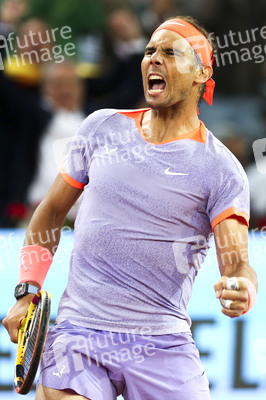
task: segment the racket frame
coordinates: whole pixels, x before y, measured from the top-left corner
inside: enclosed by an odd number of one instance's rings
[[[43,353],[46,337],[48,331],[50,318],[51,301],[51,297],[49,292],[40,289],[33,298],[28,309],[27,315],[25,317],[21,322],[18,335],[18,346],[17,350],[15,374],[14,383],[15,391],[20,394],[27,394],[30,390],[34,381],[42,354]],[[25,375],[24,369],[27,347],[27,339],[29,339],[31,331],[34,327],[36,315],[35,314],[40,308],[40,314],[38,322],[39,325],[37,329],[37,340],[35,340],[34,346],[31,357],[29,366]]]

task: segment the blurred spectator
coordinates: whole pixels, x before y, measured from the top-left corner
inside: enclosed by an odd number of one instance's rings
[[[36,152],[40,136],[50,117],[50,113],[37,100],[34,102],[16,85],[6,77],[2,71],[0,71],[0,133],[1,137],[0,158],[0,227],[16,225],[16,221],[24,217],[25,213],[24,202],[27,188],[33,176],[36,164],[37,152]]]
[[[105,70],[102,77],[98,79],[88,81],[89,87],[89,92],[98,97],[100,102],[101,107],[123,108],[132,108],[141,106],[144,102],[142,81],[141,72],[141,63],[146,45],[148,41],[144,35],[137,15],[130,10],[126,9],[117,9],[109,14],[106,23],[109,37],[112,45],[113,53],[113,57],[108,66]]]
[[[250,164],[250,153],[249,151],[250,147],[248,142],[245,137],[242,136],[242,137],[238,134],[234,134],[230,137],[228,137],[223,140],[222,141],[225,146],[232,152],[239,161],[245,170]]]
[[[0,5],[1,5],[0,12],[0,23],[8,25],[5,27],[9,29],[13,29],[16,25],[27,12],[28,10],[28,4],[26,0],[4,0]]]
[[[0,211],[0,226],[4,227],[19,226],[25,222],[28,216],[27,203],[27,198],[32,208],[36,206],[46,193],[58,172],[71,138],[89,110],[83,108],[84,84],[78,77],[76,73],[76,66],[68,62],[57,64],[47,64],[44,69],[42,96],[38,102],[25,101],[23,94],[16,85],[5,77],[3,73],[0,73],[0,98],[5,98],[4,107],[0,109],[0,127],[4,125],[5,131],[1,130],[1,135],[8,145],[1,148],[2,152],[0,159],[2,163],[0,171],[2,175],[0,179],[1,204]]]
[[[40,135],[50,116],[48,112],[41,107],[39,93],[40,74],[28,74],[27,68],[23,69],[23,73],[18,72],[18,68],[11,68],[13,58],[5,37],[13,38],[14,56],[18,56],[17,38],[28,40],[24,37],[35,25],[30,23],[21,24],[20,36],[16,36],[16,30],[26,10],[26,2],[15,0],[5,0],[2,4],[0,13],[1,17],[0,32],[3,43],[1,47],[0,90],[0,132],[1,138],[0,171],[0,226],[13,226],[17,220],[25,216],[24,200],[27,186],[32,178],[36,160],[36,149]],[[29,43],[24,42],[26,51]],[[35,71],[39,70],[38,64]]]
[[[61,60],[55,59],[61,47],[52,39],[52,31],[44,21],[38,18],[31,18],[20,22],[26,11],[26,2],[21,0],[5,0],[1,7],[1,13],[0,34],[7,38],[0,47],[2,64],[0,70],[0,124],[1,146],[0,169],[0,227],[7,227],[16,226],[27,217],[26,199],[27,193],[36,171],[39,152],[38,153],[40,139],[47,145],[49,134],[54,136],[57,129],[65,137],[73,134],[80,123],[87,113],[94,110],[89,103],[90,98],[83,104],[83,90],[82,84],[75,74],[75,66],[66,63],[60,64],[64,58],[61,54]],[[43,72],[45,68],[44,90],[41,94],[41,83]],[[54,59],[55,64],[52,68],[46,61]],[[40,181],[39,190],[44,182]],[[47,163],[51,169],[53,163]],[[87,109],[82,112],[83,105]],[[52,46],[57,46],[55,50]]]
[[[105,8],[102,0],[98,1],[86,0],[28,0],[30,5],[30,16],[35,17],[44,18],[52,28],[67,26],[71,28],[72,40],[75,44],[77,49],[77,60],[81,62],[86,62],[93,65],[86,66],[91,74],[91,70],[94,66],[93,63],[99,63],[100,61],[103,43],[102,42],[102,34],[105,22]],[[60,44],[60,37],[57,42]]]
[[[78,76],[76,70],[76,64],[69,61],[66,61],[58,64],[51,63],[44,66],[42,77],[42,95],[44,99],[53,111],[64,110],[71,113],[81,109],[83,102],[84,89],[82,80]]]
[[[72,137],[79,126],[86,116],[83,110],[83,105],[84,87],[83,83],[78,77],[76,71],[76,65],[68,62],[47,65],[44,69],[42,90],[44,98],[49,107],[52,111],[53,115],[42,135],[39,147],[39,153],[37,170],[33,181],[29,189],[27,199],[32,210],[38,205],[45,195],[53,182],[59,170],[65,156]],[[70,214],[72,219],[76,216],[73,212]]]
[[[9,34],[16,31],[18,24],[26,13],[27,9],[27,4],[25,0],[3,0],[2,3],[0,1],[0,37],[1,35],[0,44],[0,70],[4,69],[4,62],[5,58],[9,55],[8,45],[6,39]]]
[[[105,9],[102,1],[80,0],[28,0],[30,7],[30,15],[34,17],[44,18],[53,28],[58,27],[66,26],[66,25],[71,27],[74,37],[77,38],[85,34],[92,33],[100,33],[103,29],[105,17]]]
[[[118,9],[109,14],[107,20],[107,24],[112,40],[115,53],[122,58],[127,58],[135,49],[142,51],[144,43],[146,44],[146,38],[143,37],[143,32],[139,21],[137,15],[128,9]]]
[[[9,53],[6,58],[4,65],[5,74],[26,90],[32,93],[34,90],[38,93],[41,77],[41,71],[43,60],[43,56],[44,52],[50,55],[51,51],[51,41],[47,40],[47,33],[49,36],[49,26],[41,19],[34,18],[26,21],[19,26],[17,36],[12,36],[12,46],[14,45],[13,55]]]
[[[224,145],[231,151],[245,169],[252,163],[253,159],[252,149],[251,144],[251,140],[247,137],[246,130],[242,128],[239,124],[228,121],[224,121],[220,124],[216,124],[213,131],[214,135],[219,138]]]
[[[166,19],[180,14],[179,8],[178,8],[176,0],[149,0],[146,8],[141,14],[141,21],[146,35],[149,37],[160,24]]]

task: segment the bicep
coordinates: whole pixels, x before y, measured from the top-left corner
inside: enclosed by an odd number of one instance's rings
[[[222,276],[224,275],[228,276],[233,275],[235,271],[239,266],[240,264],[247,265],[249,261],[248,256],[248,229],[247,225],[243,223],[239,220],[234,218],[229,218],[224,220],[214,227],[214,234],[216,247],[217,257],[221,274]]]
[[[45,246],[53,253],[55,252],[59,241],[61,229],[64,223],[65,218],[68,212],[82,193],[82,189],[78,189],[65,182],[63,178],[59,174],[47,194],[34,213],[29,224],[26,235],[24,245],[38,244],[43,247],[43,244],[41,238],[53,231],[52,239],[48,241]],[[37,242],[34,242],[36,238]]]
[[[64,180],[60,174],[58,174],[53,184],[50,188],[47,194],[41,203],[39,208],[47,208],[57,215],[61,215],[65,217],[70,209],[76,202],[84,190],[78,189],[72,186]]]

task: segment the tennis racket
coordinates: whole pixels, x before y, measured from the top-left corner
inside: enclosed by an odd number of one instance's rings
[[[32,386],[38,367],[43,351],[50,320],[51,297],[48,291],[40,290],[34,297],[28,309],[26,317],[22,320],[19,331],[18,340],[18,344],[16,361],[14,385],[16,392],[20,394],[27,394],[30,390]]]

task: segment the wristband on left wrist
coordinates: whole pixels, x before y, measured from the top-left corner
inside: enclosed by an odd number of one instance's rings
[[[53,259],[53,255],[47,248],[37,245],[29,245],[22,248],[21,252],[19,278],[19,283],[26,282],[35,282],[41,288],[51,264]]]

